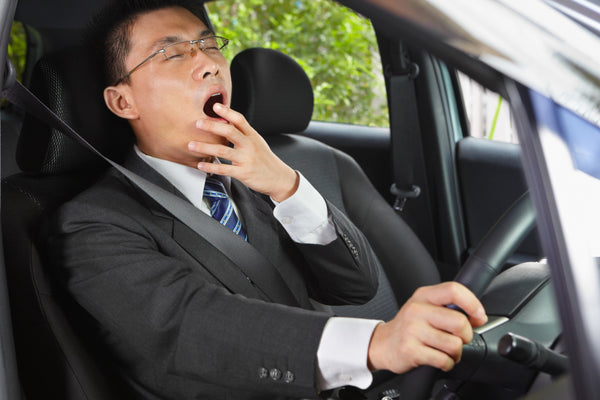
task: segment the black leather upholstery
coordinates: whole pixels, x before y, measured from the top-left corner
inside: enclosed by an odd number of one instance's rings
[[[367,237],[377,254],[383,267],[380,277],[380,288],[375,299],[363,306],[334,307],[334,311],[341,315],[388,319],[394,316],[399,304],[403,304],[417,287],[439,282],[440,278],[434,262],[417,237],[376,190],[358,164],[348,155],[316,140],[297,134],[306,128],[310,122],[313,106],[312,88],[305,72],[292,58],[275,50],[259,48],[244,50],[232,60],[231,68],[233,84],[232,107],[243,113],[249,121],[266,139],[274,152],[288,164],[302,172],[323,195],[346,213]]]

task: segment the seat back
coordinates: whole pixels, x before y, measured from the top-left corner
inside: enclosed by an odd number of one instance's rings
[[[103,365],[105,352],[86,334],[85,327],[92,324],[54,281],[42,262],[45,238],[41,228],[41,221],[58,206],[91,184],[106,167],[98,157],[62,134],[27,115],[17,146],[17,161],[22,172],[2,180],[2,221],[4,248],[19,375],[27,399],[92,399],[101,400],[129,398],[127,390],[116,375]],[[36,66],[30,89],[67,122],[101,150],[117,160],[131,146],[132,138],[127,125],[112,117],[102,103],[102,84],[93,77],[101,77],[83,48],[73,48],[42,58]]]
[[[302,173],[322,195],[347,214],[354,224],[361,229],[371,244],[381,263],[380,284],[376,297],[365,305],[334,307],[334,311],[339,315],[387,319],[394,316],[398,309],[418,287],[439,282],[440,278],[435,264],[425,248],[409,227],[377,191],[356,161],[345,153],[301,134],[311,121],[313,106],[313,93],[309,79],[298,63],[288,56],[275,50],[260,48],[251,48],[240,53],[232,60],[231,69],[233,84],[232,108],[242,112],[254,128],[264,136],[274,152],[288,164]]]

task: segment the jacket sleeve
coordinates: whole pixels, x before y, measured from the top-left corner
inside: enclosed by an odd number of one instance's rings
[[[329,214],[336,230],[337,236],[336,240],[326,245],[296,244],[307,261],[312,275],[311,297],[320,302],[331,305],[356,304],[364,304],[375,296],[378,286],[378,272],[380,268],[378,259],[366,238],[358,228],[349,220],[347,216],[328,201],[326,200]]]

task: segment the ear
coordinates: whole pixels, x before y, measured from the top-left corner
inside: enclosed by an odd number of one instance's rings
[[[123,85],[119,85],[115,86],[110,86],[105,88],[103,93],[105,102],[108,108],[116,115],[122,118],[131,120],[139,118],[132,96],[131,96],[127,87]]]

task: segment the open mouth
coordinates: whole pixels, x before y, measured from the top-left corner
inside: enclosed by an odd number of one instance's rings
[[[215,93],[208,99],[204,106],[203,110],[206,115],[213,118],[220,118],[220,116],[215,113],[213,109],[213,108],[216,103],[220,103],[223,104],[223,95],[220,93]]]

